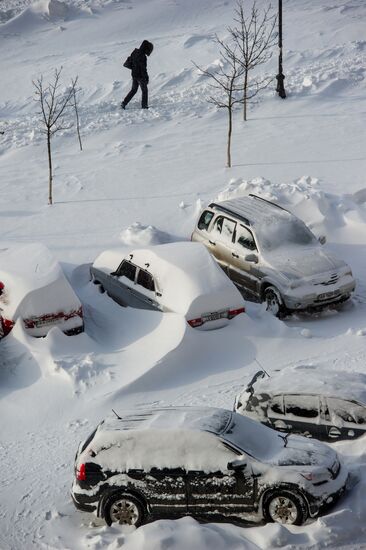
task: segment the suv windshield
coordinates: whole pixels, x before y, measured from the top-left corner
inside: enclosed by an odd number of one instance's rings
[[[224,433],[221,434],[221,438],[225,441],[232,444],[243,452],[248,454],[256,459],[264,462],[272,457],[276,453],[281,451],[283,447],[283,442],[278,436],[277,432],[249,418],[234,413],[228,426]]]
[[[292,244],[303,245],[315,244],[317,242],[315,237],[312,233],[301,220],[289,216],[287,219],[281,218],[272,218],[259,226],[256,230],[256,236],[261,248],[268,251],[274,250],[284,245]]]

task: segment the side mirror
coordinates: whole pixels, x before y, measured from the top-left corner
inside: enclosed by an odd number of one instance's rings
[[[117,276],[117,271],[114,271],[109,274],[112,276]]]
[[[258,263],[258,258],[256,254],[247,254],[244,259],[249,262],[256,263]]]
[[[326,239],[327,240],[325,235],[320,235],[322,236],[319,236],[318,240],[321,245],[324,245],[326,243]]]
[[[235,470],[233,471],[240,470],[246,468],[247,464],[245,459],[235,459],[235,460],[228,462],[227,467],[228,470]]]

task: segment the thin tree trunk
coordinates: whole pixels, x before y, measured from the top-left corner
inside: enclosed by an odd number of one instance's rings
[[[49,189],[48,204],[51,205],[53,204],[52,199],[52,187],[53,181],[52,166],[51,145],[51,136],[49,132],[47,134],[47,146],[48,154],[49,174]]]
[[[76,117],[77,125],[77,131],[79,142],[81,152],[82,150],[82,143],[80,133],[80,128],[78,110],[76,96],[76,92],[74,89],[74,105]]]
[[[243,120],[246,121],[247,119],[247,95],[248,79],[248,75],[247,70],[245,73],[244,82],[243,109]]]
[[[229,121],[228,132],[227,151],[227,167],[231,167],[231,146],[232,126],[232,108],[231,103],[228,109]]]

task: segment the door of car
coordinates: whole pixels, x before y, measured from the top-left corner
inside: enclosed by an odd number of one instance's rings
[[[185,515],[187,511],[186,472],[183,468],[153,468],[144,476],[144,489],[148,497],[148,502],[152,512],[156,516],[172,518],[172,516],[179,517]]]
[[[245,288],[255,295],[259,295],[260,283],[263,274],[260,268],[258,251],[253,234],[249,229],[242,224],[237,224],[236,230],[230,251],[231,256],[230,261],[229,275],[232,280],[239,285]]]
[[[116,271],[111,273],[106,281],[101,281],[109,296],[122,306],[128,306],[137,307],[135,304],[136,300],[131,290],[135,283],[137,272],[137,266],[128,260],[123,260]]]
[[[237,224],[233,219],[219,214],[214,221],[211,229],[208,234],[208,247],[210,251],[215,257],[222,267],[226,270],[230,264],[232,259],[231,252]]]
[[[159,309],[159,305],[155,298],[155,283],[152,275],[145,270],[140,268],[128,260],[123,260],[117,270],[111,274],[111,280],[108,289],[108,294],[120,304],[137,308],[150,309]]]
[[[256,484],[249,461],[245,464],[243,461],[243,466],[234,470],[227,469],[227,464],[217,471],[193,470],[188,470],[186,479],[187,483],[187,494],[188,512],[194,515],[199,516],[211,515],[214,513],[227,515],[229,510],[232,515],[251,510],[254,508]],[[231,458],[235,461],[239,456],[233,452]],[[220,442],[219,444],[226,448],[226,443]]]
[[[323,427],[325,438],[330,441],[335,441],[345,439],[352,439],[362,436],[366,431],[366,407],[360,404],[350,401],[337,398],[328,397],[324,399],[324,427]]]
[[[309,437],[320,438],[321,434],[320,423],[321,425],[320,414],[320,401],[318,395],[306,394],[284,394],[285,422],[287,427],[286,431],[293,433],[297,433]]]

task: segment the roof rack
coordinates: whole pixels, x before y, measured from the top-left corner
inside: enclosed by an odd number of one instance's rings
[[[249,196],[265,202],[286,212],[290,214],[291,214],[288,210],[281,206],[260,196],[250,193]]]
[[[247,225],[250,226],[251,224],[249,220],[243,216],[225,207],[220,204],[215,203],[211,203],[210,205],[209,203],[209,208],[213,208],[214,207],[221,211],[230,215],[233,216],[233,215]]]

